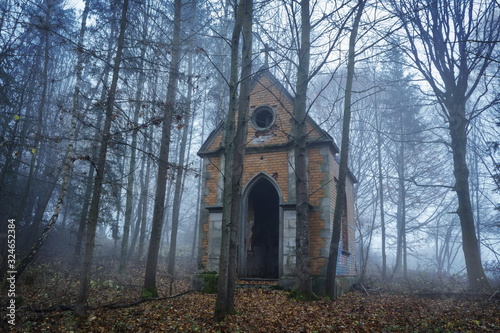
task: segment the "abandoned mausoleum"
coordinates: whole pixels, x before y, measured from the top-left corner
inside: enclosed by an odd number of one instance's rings
[[[242,197],[239,227],[238,279],[275,279],[284,287],[292,287],[294,282],[296,229],[294,155],[293,143],[290,139],[294,98],[268,69],[262,67],[254,77],[251,88],[249,113],[242,185]],[[307,118],[308,192],[310,196],[310,265],[313,289],[318,294],[323,295],[335,205],[338,170],[339,166],[335,157],[339,151],[332,137],[318,126],[312,119]],[[223,125],[219,125],[209,136],[198,152],[203,161],[199,259],[204,271],[217,271],[219,263],[222,217],[222,201],[224,152],[223,139]],[[337,287],[345,291],[354,283],[356,275],[356,254],[353,185],[356,181],[353,175],[349,173],[346,185],[346,207],[342,222],[342,229],[337,269]]]

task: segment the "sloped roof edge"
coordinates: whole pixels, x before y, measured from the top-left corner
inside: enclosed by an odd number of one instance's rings
[[[273,74],[269,71],[269,67],[263,64],[258,71],[254,73],[251,83],[250,90],[253,90],[258,83],[262,77],[266,76],[275,87],[279,90],[291,101],[292,105],[294,104],[295,98]],[[209,135],[201,147],[197,154],[200,156],[208,152],[208,148],[209,148],[213,141],[222,130],[225,122],[223,120]],[[320,133],[320,135],[326,138],[331,141],[333,148],[334,153],[339,153],[339,149],[332,136],[318,125],[314,120],[308,113],[306,121],[309,121],[313,128]]]
[[[292,105],[294,104],[295,100],[295,98],[276,77],[270,71],[268,66],[264,65],[263,65],[254,73],[250,86],[250,90],[252,90],[257,84],[262,77],[266,76],[270,81],[272,85],[273,85],[279,90],[291,101]]]
[[[208,148],[209,148],[213,141],[222,130],[225,123],[224,121],[221,121],[205,140],[201,147],[200,148],[197,153],[197,155],[201,157],[204,153],[208,152]]]

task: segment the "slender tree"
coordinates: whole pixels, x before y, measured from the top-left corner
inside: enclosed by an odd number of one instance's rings
[[[355,49],[358,30],[366,0],[358,0],[356,16],[355,16],[349,40],[348,58],[346,83],[344,103],[344,111],[341,148],[340,156],[339,175],[337,187],[337,194],[335,204],[335,208],[333,220],[333,228],[327,268],[326,285],[326,293],[332,300],[336,298],[336,294],[335,281],[340,239],[342,218],[345,208],[346,192],[345,187],[348,168],[348,162],[350,126],[352,99],[352,87],[354,78],[356,50]]]
[[[88,164],[87,175],[85,179],[85,190],[82,201],[83,200],[78,221],[78,228],[76,234],[76,239],[74,253],[74,259],[73,264],[76,265],[81,262],[81,255],[82,245],[84,241],[90,204],[92,199],[92,194],[96,168],[93,162],[98,159],[99,149],[98,143],[100,138],[101,133],[97,131],[94,134],[93,143],[90,149],[91,151],[88,157],[89,162]],[[100,91],[99,102],[94,104],[97,111],[97,118],[95,122],[97,130],[98,129],[102,128],[103,117],[105,113],[105,103],[110,73],[108,66],[105,66],[100,73],[100,81],[104,83]],[[117,28],[115,19],[111,19],[111,24],[109,37],[107,41],[107,48],[106,63],[111,63],[114,47],[114,38],[110,37],[115,35]],[[113,15],[115,15],[114,4],[112,2],[111,7]],[[86,7],[90,8],[91,1],[86,1]]]
[[[141,43],[138,68],[139,74],[135,97],[135,107],[133,113],[133,125],[132,140],[130,148],[131,153],[127,180],[125,212],[119,268],[119,272],[123,274],[126,270],[128,256],[130,228],[132,218],[133,194],[133,190],[135,183],[135,173],[136,165],[137,145],[139,128],[138,124],[139,116],[143,104],[141,101],[146,78],[146,73],[144,67],[147,44],[145,43]],[[142,40],[147,40],[149,24],[149,16],[144,7],[145,13],[143,20],[141,35]]]
[[[253,0],[245,0],[243,11],[242,28],[241,67],[240,90],[238,103],[237,124],[234,142],[232,182],[231,180],[233,201],[231,203],[231,218],[228,279],[228,299],[226,309],[226,313],[234,313],[235,309],[234,300],[235,296],[237,265],[238,231],[238,222],[240,218],[240,211],[242,191],[243,184],[242,183],[244,164],[244,160],[247,131],[248,114],[250,99],[251,80],[252,68],[252,50],[253,40],[252,31],[253,9]]]
[[[185,104],[185,108],[183,117],[182,136],[180,144],[179,155],[175,179],[174,194],[172,209],[172,224],[170,241],[170,245],[167,262],[167,271],[171,279],[170,289],[170,293],[172,293],[172,285],[175,273],[175,265],[177,241],[177,237],[179,226],[180,212],[183,190],[183,183],[185,174],[184,169],[185,169],[186,149],[188,138],[188,131],[191,130],[190,125],[190,107],[193,87],[192,82],[192,60],[193,54],[190,52],[188,62],[188,91]]]
[[[229,86],[230,95],[228,115],[225,123],[226,127],[224,141],[224,189],[221,246],[219,269],[218,291],[214,313],[214,319],[218,321],[224,319],[227,314],[234,312],[234,292],[237,245],[237,233],[241,195],[241,178],[243,170],[244,142],[245,132],[244,128],[248,106],[249,92],[246,80],[250,80],[251,66],[251,22],[253,6],[253,0],[241,0],[235,9],[235,21],[231,41],[231,64]],[[243,55],[241,80],[245,82],[240,87],[240,105],[237,104],[238,98],[237,90],[239,82],[238,73],[239,44],[242,31],[244,31],[242,51]],[[243,77],[244,73],[248,77]]]
[[[307,113],[307,93],[308,83],[310,79],[309,74],[310,50],[311,45],[310,40],[311,25],[310,23],[309,0],[301,0],[300,5],[301,28],[300,37],[300,45],[298,49],[299,62],[298,64],[296,85],[295,100],[293,108],[293,120],[292,135],[294,142],[294,156],[296,199],[296,252],[295,285],[297,292],[307,299],[313,298],[312,286],[310,279],[310,266],[309,212],[310,208],[308,200],[307,161],[306,139],[307,139],[306,121]]]
[[[172,57],[169,70],[169,77],[167,89],[167,96],[163,114],[162,131],[156,183],[156,189],[150,240],[147,258],[145,278],[142,293],[143,297],[158,297],[158,292],[156,282],[156,275],[164,217],[164,211],[166,188],[166,183],[168,175],[168,157],[170,146],[170,139],[173,116],[175,109],[176,92],[178,83],[180,62],[180,48],[181,16],[182,0],[174,0],[174,7],[173,35],[172,44]]]
[[[99,214],[99,210],[106,160],[106,156],[110,139],[110,132],[113,113],[115,105],[115,96],[117,89],[119,72],[125,37],[127,22],[128,0],[124,0],[122,7],[120,23],[120,30],[119,34],[111,84],[106,103],[106,110],[102,141],[100,146],[97,167],[89,213],[85,238],[85,248],[80,279],[80,283],[75,308],[77,315],[84,315],[91,275],[91,267],[93,259],[97,222]]]
[[[376,116],[375,117],[377,136],[377,142],[376,146],[377,156],[378,190],[379,193],[378,196],[380,208],[381,239],[382,270],[382,279],[386,279],[387,265],[386,240],[386,228],[384,198],[384,179],[382,171],[382,139],[381,120],[378,112],[375,111]]]
[[[149,186],[149,180],[151,169],[151,158],[147,158],[145,175],[143,179],[141,179],[141,190],[142,206],[140,207],[141,211],[141,216],[140,231],[138,248],[137,253],[137,259],[142,261],[144,251],[146,235],[146,229],[148,214],[148,208]],[[148,139],[147,152],[150,153],[152,152],[152,139]]]

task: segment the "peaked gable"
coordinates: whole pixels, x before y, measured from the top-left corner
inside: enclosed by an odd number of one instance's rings
[[[289,150],[293,145],[292,131],[293,121],[293,110],[294,98],[277,78],[271,73],[267,67],[263,67],[255,73],[251,83],[251,87],[249,109],[247,114],[249,118],[247,125],[246,150],[250,152],[266,150]],[[311,117],[307,116],[306,123],[308,136],[307,140],[309,145],[327,144],[334,155],[339,151],[331,136],[318,125]],[[219,155],[223,150],[223,142],[224,122],[221,122],[209,136],[198,152],[198,156]]]

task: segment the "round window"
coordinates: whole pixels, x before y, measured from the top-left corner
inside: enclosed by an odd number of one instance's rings
[[[255,129],[260,130],[265,130],[272,126],[274,124],[275,118],[273,110],[271,108],[266,106],[263,106],[258,108],[253,112],[252,119],[252,124]]]

